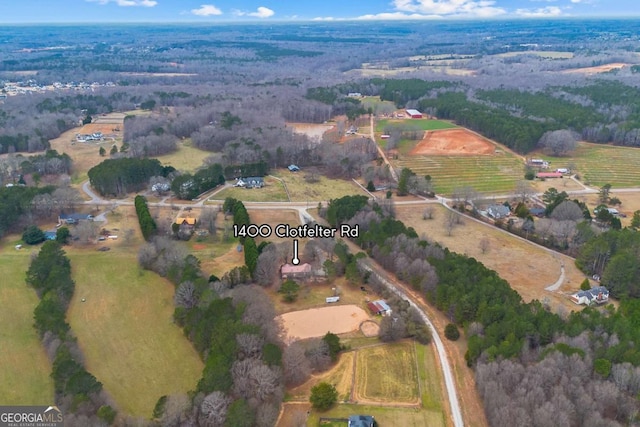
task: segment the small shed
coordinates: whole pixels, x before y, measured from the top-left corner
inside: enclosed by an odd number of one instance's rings
[[[327,297],[326,299],[326,303],[334,303],[339,301],[340,299],[340,297],[338,296],[334,296],[332,297]]]
[[[292,164],[288,166],[288,170],[291,172],[297,172],[301,169],[297,166],[298,165]]]
[[[378,301],[369,302],[367,305],[369,309],[373,314],[378,315],[388,316],[390,315],[392,311],[389,305],[383,300],[376,300]]]

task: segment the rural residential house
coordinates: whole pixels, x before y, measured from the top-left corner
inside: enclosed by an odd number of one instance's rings
[[[261,177],[248,177],[246,178],[238,178],[235,185],[236,187],[249,188],[260,188],[264,187],[264,179]]]
[[[81,221],[91,221],[94,219],[93,215],[87,214],[71,213],[73,214],[60,214],[58,218],[58,224],[75,224]]]
[[[348,427],[374,427],[374,416],[365,415],[351,415],[348,419]]]
[[[378,301],[369,302],[367,305],[369,309],[373,314],[377,315],[390,316],[392,311],[389,305],[383,300],[376,300]]]
[[[495,219],[502,219],[507,217],[511,214],[509,207],[503,205],[499,205],[495,204],[496,205],[490,205],[487,209],[487,215],[492,218]]]
[[[570,297],[573,302],[579,305],[590,305],[594,303],[599,304],[603,304],[608,302],[609,296],[609,292],[604,286],[598,286],[585,291],[580,291],[574,294]]]
[[[306,278],[310,276],[312,272],[312,267],[310,264],[306,263],[295,265],[287,263],[281,267],[281,276],[283,280],[288,279],[299,279]]]

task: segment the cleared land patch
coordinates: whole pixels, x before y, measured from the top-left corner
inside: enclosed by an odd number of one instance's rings
[[[25,277],[29,264],[29,247],[17,252],[11,243],[5,243],[0,250],[0,263],[2,274],[0,289],[0,302],[2,306],[0,313],[0,324],[4,326],[0,332],[0,380],[0,403],[4,405],[50,405],[53,401],[53,383],[50,377],[51,367],[37,333],[33,326],[33,312],[38,303],[38,298],[34,290],[25,284]]]
[[[598,66],[578,68],[572,69],[568,69],[560,71],[560,73],[567,74],[595,74],[608,72],[616,69],[620,69],[624,67],[634,65],[627,63],[612,63],[608,64],[605,64]]]
[[[474,133],[468,131],[464,129],[452,129],[450,130],[429,131],[425,132],[424,138],[414,147],[410,154],[413,155],[477,155],[494,154],[496,150],[496,146],[490,142]]]
[[[85,356],[87,369],[98,378],[117,403],[118,409],[135,416],[150,417],[158,398],[163,395],[186,392],[194,388],[201,375],[203,364],[199,356],[172,318],[174,285],[150,272],[141,270],[135,261],[135,254],[124,252],[92,252],[73,250],[70,254],[76,288],[75,294],[68,311],[68,320],[77,336],[81,348]]]
[[[177,143],[177,149],[175,152],[155,157],[161,162],[163,166],[169,165],[172,166],[178,170],[192,172],[203,165],[204,160],[212,154],[212,153],[193,147],[190,140],[186,140],[182,142]]]
[[[413,343],[403,342],[380,346],[359,349],[357,353],[356,372],[356,400],[371,403],[377,403],[392,402],[397,404],[402,403],[410,405],[419,403],[419,392],[416,359]]]
[[[526,303],[536,299],[541,301],[547,297],[554,306],[560,305],[569,310],[576,310],[581,308],[572,303],[562,294],[578,290],[585,277],[576,267],[572,258],[550,252],[538,246],[531,244],[501,231],[492,226],[480,224],[469,218],[463,218],[463,224],[453,229],[452,235],[448,236],[443,223],[446,213],[445,208],[434,204],[434,220],[423,220],[421,210],[411,207],[396,207],[397,218],[415,229],[419,235],[425,234],[429,240],[437,242],[453,251],[475,258],[489,268],[494,270],[520,294]],[[565,282],[560,288],[561,293],[545,291],[545,287],[554,284],[560,276],[560,268],[563,263],[565,268]],[[489,240],[489,249],[482,253],[479,242],[484,238]]]
[[[349,195],[359,194],[360,195],[366,195],[366,193],[352,181],[339,179],[332,179],[322,175],[320,171],[313,171],[310,169],[303,169],[296,173],[292,173],[287,170],[282,170],[272,171],[272,175],[281,179],[286,186],[292,202],[315,202],[312,207],[316,205],[318,201],[327,201]],[[307,182],[305,176],[313,172],[318,182]]]
[[[345,333],[357,330],[361,322],[369,319],[369,315],[361,308],[355,305],[341,305],[337,306],[325,307],[285,313],[276,318],[282,320],[284,328],[286,332],[287,340],[293,341],[301,339],[324,336],[328,332],[339,334]]]
[[[286,127],[291,128],[294,133],[303,134],[313,139],[321,140],[324,133],[332,129],[335,125],[327,124],[298,123],[286,123]]]

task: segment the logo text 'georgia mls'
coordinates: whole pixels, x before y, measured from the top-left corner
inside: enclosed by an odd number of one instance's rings
[[[63,415],[59,408],[55,406],[0,406],[0,427],[63,427]]]

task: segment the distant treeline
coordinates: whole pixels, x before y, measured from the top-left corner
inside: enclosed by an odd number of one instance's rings
[[[360,82],[308,89],[307,98],[336,106],[348,100],[345,95],[350,92],[358,92],[367,95],[380,96],[381,100],[392,101],[399,108],[411,106],[445,119],[455,120],[459,124],[479,132],[521,153],[526,153],[537,148],[541,136],[548,131],[566,129],[578,132],[584,140],[597,143],[611,143],[629,146],[640,146],[640,89],[615,81],[599,80],[583,86],[550,86],[541,91],[531,92],[512,89],[475,90],[467,85],[445,81],[426,81],[418,79],[368,79]]]

